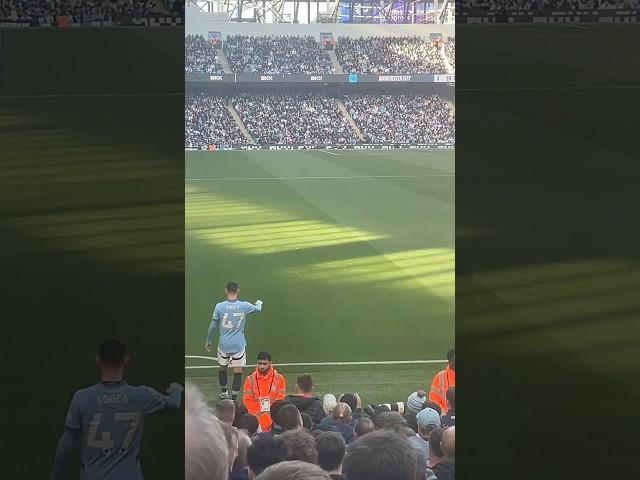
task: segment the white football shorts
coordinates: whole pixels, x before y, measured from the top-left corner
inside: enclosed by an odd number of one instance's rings
[[[235,353],[225,353],[218,349],[218,354],[217,358],[219,366],[238,367],[242,367],[246,366],[246,358],[245,349],[241,352]]]

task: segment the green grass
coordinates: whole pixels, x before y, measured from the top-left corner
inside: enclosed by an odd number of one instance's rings
[[[187,154],[185,212],[186,234],[186,355],[205,355],[204,342],[213,304],[223,299],[223,284],[232,279],[240,283],[242,299],[264,301],[264,311],[251,317],[247,327],[249,364],[259,350],[267,349],[273,353],[275,363],[299,363],[442,359],[454,342],[454,151],[343,151],[334,156],[323,152],[191,152]],[[314,373],[317,394],[357,390],[366,402],[399,401],[418,388],[425,388],[441,364],[406,365],[281,367],[291,391],[297,374],[307,371]],[[218,393],[214,369],[186,369],[188,379],[201,385],[210,398]],[[188,358],[187,365],[212,365],[212,361]],[[361,178],[295,178],[291,177],[359,177]]]

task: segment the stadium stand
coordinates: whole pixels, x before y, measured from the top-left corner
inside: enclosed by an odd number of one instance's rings
[[[323,478],[356,480],[374,478],[387,478],[397,480],[455,480],[455,426],[443,427],[440,414],[425,405],[416,404],[412,411],[399,401],[400,411],[382,407],[371,411],[373,418],[359,407],[340,426],[348,431],[348,437],[354,439],[349,445],[343,440],[345,432],[329,428],[316,428],[319,424],[313,424],[310,428],[299,426],[286,432],[256,432],[249,436],[239,423],[229,427],[218,420],[213,411],[204,405],[203,398],[196,386],[187,385],[186,418],[197,416],[191,409],[197,409],[197,415],[200,419],[199,425],[207,425],[211,432],[197,431],[198,435],[185,431],[191,453],[185,457],[185,472],[199,472],[188,476],[188,480],[233,480],[241,478],[280,478],[266,473],[285,468],[293,461],[319,466],[326,473],[311,478],[304,475],[287,477],[296,479]],[[229,459],[227,473],[223,473],[215,461],[206,463],[208,471],[202,471],[204,464],[196,454],[199,450],[207,451],[208,456]],[[246,452],[238,455],[237,435],[250,437],[243,442]],[[371,428],[355,428],[366,421]],[[415,400],[415,392],[409,395],[408,401]],[[351,408],[341,402],[343,408],[350,412]],[[415,422],[417,431],[407,426]],[[437,454],[429,455],[430,447]],[[212,438],[226,441],[213,442]]]
[[[431,43],[422,38],[416,37],[371,37],[354,39],[349,37],[339,37],[336,47],[336,55],[345,73],[375,74],[439,74],[446,73],[446,68],[437,48]]]
[[[455,127],[453,117],[448,105],[443,99],[435,95],[430,96],[416,95],[348,95],[344,102],[350,114],[363,133],[368,143],[411,143],[454,142],[455,134]]]
[[[314,37],[308,36],[260,36],[230,35],[224,43],[224,51],[233,72],[238,73],[270,73],[274,74],[285,73],[291,74],[316,73],[333,73],[333,69],[329,58]]]
[[[185,96],[185,147],[193,149],[206,150],[212,145],[243,145],[248,143],[240,128],[227,109],[227,100],[219,96],[203,94]]]
[[[152,0],[68,0],[57,2],[42,0],[3,0],[0,4],[0,20],[5,24],[18,23],[22,26],[55,26],[62,27],[79,24],[90,26],[94,25],[98,26],[131,24],[142,25],[141,19],[146,19],[156,17],[164,17],[163,24],[172,25],[165,19],[182,17],[184,10],[184,0],[168,0],[164,3]]]
[[[453,37],[448,37],[447,41],[445,44],[445,53],[448,59],[450,64],[455,68],[455,38]]]
[[[316,39],[310,36],[262,36],[228,35],[223,43],[223,51],[233,73],[296,74],[324,74],[337,73],[327,52]],[[447,73],[445,64],[438,48],[425,39],[417,37],[375,37],[361,38],[339,37],[335,50],[336,59],[344,73],[373,74],[440,74]],[[185,64],[185,72],[199,72],[192,66],[216,63],[215,56],[220,54],[210,47],[201,35],[197,36],[188,35],[186,40],[187,46],[187,58]],[[455,46],[454,42],[447,51],[447,55],[453,55]],[[217,73],[212,70],[203,70],[208,73]],[[456,58],[449,56],[451,64]]]
[[[235,97],[232,101],[244,124],[258,144],[335,144],[356,143],[356,138],[347,121],[341,114],[332,98],[315,94],[305,94],[287,95],[283,94],[261,95],[253,95],[246,94]]]
[[[246,137],[241,134],[244,126],[258,145],[353,145],[362,142],[337,104],[338,98],[317,94],[253,94],[245,93],[232,98],[231,103],[243,124],[239,126],[227,109],[227,101],[221,96],[200,94],[187,97],[185,111],[185,147],[195,149],[206,149],[210,144],[247,145]],[[364,143],[375,144],[428,144],[441,143],[454,144],[455,126],[453,114],[448,103],[438,95],[347,95],[341,98],[350,116],[364,136]]]
[[[185,73],[203,73],[220,74],[224,73],[223,67],[219,61],[217,56],[216,49],[201,35],[187,35],[185,38]]]

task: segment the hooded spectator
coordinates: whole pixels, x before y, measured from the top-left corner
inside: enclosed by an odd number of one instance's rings
[[[311,418],[314,424],[318,423],[327,416],[323,409],[322,403],[319,398],[313,396],[313,379],[311,374],[304,374],[297,377],[294,394],[286,396],[285,399],[297,407],[300,412],[308,414]]]

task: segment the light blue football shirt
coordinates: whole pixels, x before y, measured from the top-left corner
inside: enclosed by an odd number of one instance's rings
[[[81,433],[81,442],[82,480],[144,480],[140,463],[140,452],[145,416],[169,408],[179,408],[181,401],[181,389],[172,391],[166,396],[147,386],[132,386],[125,382],[101,383],[76,391],[71,401],[67,414],[65,424],[67,430]]]
[[[259,302],[255,305],[249,302],[237,300],[230,301],[226,300],[215,305],[211,323],[208,330],[207,343],[210,343],[214,332],[218,327],[220,331],[218,349],[225,353],[238,353],[244,350],[246,346],[246,342],[244,331],[247,315],[256,311],[261,311],[261,305]]]

